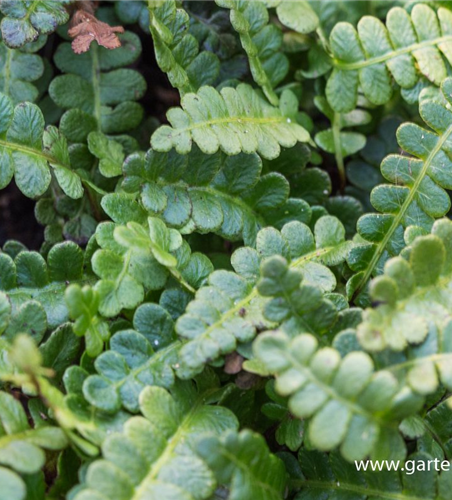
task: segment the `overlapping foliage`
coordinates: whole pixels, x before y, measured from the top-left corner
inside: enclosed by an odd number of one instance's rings
[[[420,499],[445,500],[450,496],[451,472],[425,469],[429,460],[449,460],[452,455],[452,223],[449,218],[452,183],[452,2],[403,1],[229,0],[186,2],[171,0],[99,2],[0,0],[0,187],[7,197],[16,188],[33,201],[36,220],[45,228],[40,251],[11,239],[0,250],[0,500],[217,500]],[[405,470],[357,470],[354,460],[399,460]],[[2,221],[7,219],[9,203],[0,198]],[[80,24],[76,45],[67,42]],[[411,475],[408,464],[419,466]]]

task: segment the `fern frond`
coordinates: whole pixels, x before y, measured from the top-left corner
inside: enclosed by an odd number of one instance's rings
[[[186,94],[181,101],[182,108],[173,108],[168,111],[167,116],[171,126],[163,125],[152,135],[151,143],[154,150],[162,152],[170,151],[174,147],[179,154],[188,154],[191,150],[194,141],[205,154],[214,154],[220,149],[230,156],[242,152],[250,154],[257,152],[263,157],[269,159],[276,158],[280,152],[280,147],[292,147],[298,142],[309,142],[309,133],[295,121],[298,106],[297,99],[291,91],[287,90],[282,95],[279,108],[271,106],[248,84],[239,84],[236,89],[225,87],[220,93],[211,87],[201,87],[197,94]]]
[[[215,0],[217,5],[231,10],[230,19],[232,26],[239,34],[243,49],[247,54],[252,75],[255,82],[261,87],[270,103],[278,107],[279,100],[274,90],[275,86],[283,80],[288,71],[289,65],[287,57],[279,51],[282,44],[282,31],[274,25],[269,24],[269,15],[265,3],[260,0],[249,2],[242,0]]]
[[[150,150],[144,158],[141,154],[131,155],[124,164],[123,169],[125,175],[122,186],[125,191],[132,193],[140,192],[142,204],[151,215],[158,215],[170,226],[179,228],[185,234],[196,231],[202,233],[214,232],[231,241],[243,239],[248,246],[254,243],[257,233],[262,227],[270,225],[280,226],[292,217],[302,222],[309,223],[311,212],[309,205],[302,200],[288,199],[289,185],[285,178],[277,173],[261,175],[262,163],[257,154],[248,155],[242,154],[230,157],[220,153],[210,156],[204,155],[196,146],[187,156],[181,156],[174,152],[166,154]],[[166,168],[168,164],[172,165],[171,169]]]
[[[143,116],[142,106],[136,102],[143,96],[147,88],[146,81],[138,71],[124,68],[137,60],[141,53],[141,43],[138,36],[130,32],[119,35],[122,46],[114,50],[110,50],[92,43],[90,50],[83,54],[75,55],[69,43],[60,43],[54,57],[55,64],[63,74],[54,78],[49,88],[49,93],[54,102],[67,113],[62,116],[60,127],[69,141],[76,143],[86,142],[90,132],[99,131],[108,134],[117,134],[129,131],[135,128],[141,123]]]
[[[276,391],[284,396],[289,396],[289,410],[295,416],[308,420],[307,435],[311,446],[321,451],[330,451],[339,446],[342,454],[348,461],[359,460],[369,455],[373,459],[403,459],[406,453],[405,444],[399,433],[397,426],[403,418],[416,412],[423,405],[423,398],[398,382],[396,377],[386,370],[374,371],[374,365],[370,356],[362,352],[352,352],[342,359],[338,351],[328,347],[319,349],[317,340],[309,334],[300,335],[292,339],[282,332],[268,332],[259,336],[253,346],[256,358],[268,372],[276,375]]]
[[[370,291],[373,299],[382,302],[377,307],[365,309],[362,322],[357,329],[357,334],[360,344],[369,352],[378,352],[387,349],[404,352],[394,360],[387,359],[383,353],[381,362],[400,376],[405,375],[412,388],[421,394],[431,394],[437,389],[440,382],[447,388],[452,388],[452,380],[449,366],[452,359],[452,324],[450,320],[452,307],[449,297],[452,280],[452,266],[449,254],[452,247],[452,224],[447,218],[434,223],[432,235],[418,237],[407,250],[408,260],[398,257],[389,260],[385,266],[385,273],[371,282]]]
[[[438,454],[443,456],[445,460],[449,457],[452,450],[452,435],[451,422],[452,410],[449,397],[433,407],[422,417],[408,419],[416,425],[410,426],[410,430],[414,428],[418,431],[410,434],[406,431],[406,426],[404,426],[404,431],[408,437],[412,436],[417,439],[417,448],[419,451],[426,450],[440,450]]]
[[[60,450],[66,447],[68,442],[64,432],[56,426],[36,423],[34,428],[30,426],[27,415],[20,401],[16,400],[13,396],[5,392],[0,392],[0,472],[1,490],[0,497],[6,500],[25,500],[29,484],[33,482],[32,477],[37,482],[43,481],[40,470],[44,467],[46,460],[45,450]],[[37,400],[29,400],[29,409],[35,401]]]
[[[96,360],[94,364],[97,374],[87,376],[83,383],[83,396],[93,407],[110,414],[115,414],[121,407],[135,414],[139,411],[139,395],[146,386],[160,386],[168,389],[172,387],[175,381],[173,368],[177,363],[177,356],[180,346],[180,342],[174,342],[168,346],[159,346],[159,340],[154,339],[151,343],[145,334],[132,330],[126,330],[115,333],[110,342],[110,350],[100,355]],[[155,317],[158,313],[157,310],[154,315],[154,321],[160,319]],[[155,327],[154,335],[158,333]]]
[[[103,346],[110,338],[110,331],[107,323],[99,317],[98,312],[100,299],[99,294],[88,285],[82,288],[77,284],[73,284],[65,289],[65,299],[71,319],[76,321],[73,325],[73,330],[76,335],[85,337],[86,347],[87,354],[92,357],[96,357],[102,352]]]
[[[190,19],[186,11],[177,6],[175,0],[148,0],[148,5],[150,21],[149,27],[154,43],[154,48],[157,62],[160,68],[167,74],[172,86],[178,89],[182,96],[189,92],[196,92],[202,85],[213,85],[219,76],[220,65],[217,56],[211,52],[205,51],[200,52],[198,42],[195,37],[188,32]]]
[[[281,325],[282,330],[292,335],[303,332],[308,332],[318,336],[327,332],[337,320],[337,309],[333,303],[323,297],[323,293],[333,291],[336,286],[336,280],[333,273],[327,267],[317,263],[312,263],[303,270],[291,269],[287,261],[282,257],[276,256],[268,259],[261,265],[261,278],[257,285],[259,294],[271,299],[264,305],[264,317],[273,325]],[[345,259],[345,253],[341,259]]]
[[[1,22],[1,30],[2,38],[9,47],[14,48],[21,47],[27,43],[35,41],[40,35],[50,34],[60,25],[64,24],[68,21],[69,17],[68,13],[65,8],[65,4],[69,4],[72,0],[40,0],[28,1],[0,0],[0,12],[5,16]]]
[[[72,198],[79,198],[84,194],[81,179],[71,168],[67,142],[65,137],[53,126],[45,128],[44,118],[38,106],[30,103],[19,104],[14,108],[11,99],[4,94],[0,94],[0,157],[1,161],[0,176],[0,189],[6,187],[14,177],[16,183],[20,190],[28,197],[35,198],[43,194],[50,185],[51,177],[51,167],[63,191]]]
[[[450,209],[450,200],[446,190],[452,188],[452,162],[448,155],[451,150],[452,114],[448,108],[451,97],[452,79],[446,79],[442,86],[442,99],[436,97],[423,99],[420,103],[420,113],[424,121],[432,130],[428,130],[411,123],[404,124],[397,130],[397,139],[401,149],[414,156],[390,155],[383,160],[381,167],[381,174],[394,185],[380,185],[374,188],[371,194],[371,203],[381,214],[366,214],[358,220],[357,230],[363,242],[355,246],[348,257],[348,264],[357,274],[346,284],[349,297],[358,297],[358,303],[366,303],[366,297],[359,297],[370,277],[380,270],[387,259],[391,256],[398,255],[405,245],[403,234],[405,228],[411,225],[419,226],[428,232],[436,219],[445,215]]]
[[[246,247],[239,249],[232,255],[231,262],[235,272],[222,270],[215,271],[208,277],[208,285],[199,289],[196,293],[195,298],[187,307],[186,312],[176,321],[176,330],[180,337],[190,340],[181,348],[179,375],[184,378],[191,377],[202,370],[205,364],[235,350],[238,344],[252,341],[257,330],[272,325],[262,316],[263,309],[268,300],[258,294],[263,291],[263,285],[258,285],[261,263],[265,267],[265,259],[275,255],[281,255],[287,259],[291,270],[297,269],[296,274],[301,273],[307,282],[315,281],[324,273],[332,274],[321,263],[339,263],[344,259],[348,245],[344,240],[344,229],[337,219],[327,216],[317,220],[313,234],[307,226],[298,222],[288,223],[280,232],[272,228],[264,228],[258,234],[256,240],[256,250]]]
[[[58,388],[51,384],[47,378],[53,375],[52,371],[42,365],[44,357],[30,338],[25,335],[19,335],[12,344],[0,339],[2,354],[0,361],[0,381],[6,381],[22,389],[27,395],[39,395],[47,408],[51,410],[52,416],[59,425],[59,429],[71,442],[87,456],[96,456],[98,452],[98,447],[105,439],[107,435],[120,430],[130,414],[121,411],[113,415],[106,414],[89,405],[81,395],[81,385],[83,381],[84,370],[76,366],[66,371],[64,378],[65,386],[69,394],[65,396]],[[37,410],[34,414],[40,415],[41,411]]]
[[[333,56],[333,71],[328,80],[326,92],[329,103],[338,113],[351,111],[356,107],[359,84],[368,100],[377,105],[387,104],[392,95],[391,75],[400,87],[407,89],[414,88],[421,74],[438,87],[447,75],[446,64],[442,56],[450,63],[452,62],[452,12],[445,8],[439,8],[437,13],[427,5],[419,4],[412,9],[411,16],[403,9],[397,6],[389,11],[386,21],[386,27],[379,19],[369,16],[363,17],[358,24],[358,33],[350,23],[338,23],[330,34],[330,44]]]
[[[201,439],[197,447],[197,452],[215,474],[218,484],[226,486],[229,491],[229,497],[238,500],[246,500],[257,497],[261,500],[280,500],[284,495],[286,484],[286,472],[283,462],[270,452],[262,435],[246,430],[239,433],[231,431],[219,437],[214,436]]]
[[[93,462],[88,468],[85,480],[75,496],[74,500],[96,500],[120,491],[123,500],[143,498],[178,499],[192,499],[203,500],[209,498],[215,489],[215,478],[207,466],[195,453],[195,441],[204,433],[220,434],[225,430],[236,429],[238,425],[236,418],[227,408],[206,404],[207,398],[219,389],[208,385],[197,390],[191,382],[179,383],[169,392],[161,387],[147,387],[140,395],[140,409],[143,416],[132,417],[125,423],[123,432],[108,437],[102,445],[102,451],[104,459]]]
[[[43,60],[40,56],[29,51],[8,48],[3,42],[0,42],[0,92],[10,97],[14,103],[25,102],[23,101],[34,102],[38,98],[39,92],[34,83],[44,74],[44,65]],[[38,45],[37,49],[41,48]]]
[[[47,328],[54,329],[68,320],[68,313],[64,299],[64,292],[68,282],[76,282],[83,279],[83,253],[79,247],[71,242],[65,242],[54,246],[48,254],[47,261],[37,252],[22,251],[13,259],[5,253],[0,253],[0,288],[10,304],[11,315],[8,321],[9,326],[0,328],[8,338],[13,338],[19,333],[29,333],[38,342],[42,339]]]
[[[182,240],[180,233],[174,229],[168,229],[162,220],[151,217],[147,218],[143,209],[130,196],[112,194],[104,197],[102,203],[105,210],[118,224],[109,222],[100,224],[96,231],[96,238],[101,249],[95,252],[92,259],[93,270],[101,278],[94,288],[100,295],[99,312],[106,317],[112,317],[120,313],[122,309],[133,309],[143,302],[145,291],[163,289],[170,275],[182,286],[193,293],[201,285],[213,268],[207,256],[196,253],[192,254],[188,244]],[[130,222],[125,226],[118,225],[128,220],[137,222]]]
[[[5,392],[0,392],[0,465],[11,467],[15,471],[24,474],[32,474],[37,472],[45,465],[45,454],[43,449],[52,450],[60,450],[68,444],[65,434],[60,428],[50,425],[31,428],[26,413],[20,402],[11,395]]]

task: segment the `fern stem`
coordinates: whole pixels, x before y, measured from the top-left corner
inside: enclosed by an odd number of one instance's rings
[[[163,466],[169,462],[176,448],[181,442],[186,440],[186,428],[190,425],[191,421],[200,407],[204,404],[210,394],[214,393],[216,389],[211,389],[199,395],[197,399],[184,417],[177,430],[167,442],[167,445],[157,460],[157,461],[152,464],[148,473],[137,487],[135,488],[133,496],[130,500],[138,500],[143,498],[148,485],[149,484],[156,480],[159,473]]]
[[[442,441],[432,426],[424,419],[423,418],[422,423],[425,428],[430,434],[435,442],[439,445],[443,452],[446,459],[449,459],[449,455],[446,448],[442,442]]]
[[[344,159],[342,153],[342,148],[340,135],[341,133],[341,115],[335,112],[333,121],[332,125],[332,129],[334,144],[336,164],[338,169],[340,180],[340,191],[342,195],[345,189],[346,181],[346,176],[345,172]]]
[[[408,54],[424,48],[435,46],[441,43],[452,42],[452,35],[447,35],[431,40],[429,40],[418,43],[399,49],[392,51],[380,56],[361,61],[350,63],[343,62],[337,59],[333,59],[332,62],[337,69],[348,71],[361,69],[378,64],[384,63],[401,55]]]
[[[180,272],[173,268],[168,268],[168,269],[175,279],[185,288],[190,292],[194,294],[196,293],[196,289],[189,284],[182,276]]]
[[[101,119],[102,115],[101,111],[100,88],[100,71],[98,53],[98,46],[96,43],[92,43],[90,48],[92,55],[92,83],[94,98],[94,115],[96,119],[97,125],[97,130],[101,132]]]

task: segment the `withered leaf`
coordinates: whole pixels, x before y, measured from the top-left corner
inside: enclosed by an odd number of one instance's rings
[[[93,15],[83,10],[77,10],[74,15],[71,22],[72,27],[67,33],[73,38],[72,47],[75,53],[78,54],[88,51],[92,42],[95,41],[100,45],[108,49],[114,49],[120,47],[121,43],[118,37],[115,33],[123,33],[125,29],[121,26],[112,27],[106,23],[100,21]]]

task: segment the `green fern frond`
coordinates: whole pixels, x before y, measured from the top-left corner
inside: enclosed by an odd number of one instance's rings
[[[145,291],[163,289],[170,275],[183,287],[193,293],[204,281],[213,268],[208,258],[204,255],[196,253],[192,254],[188,244],[182,240],[180,233],[174,229],[168,229],[162,220],[151,217],[147,218],[143,209],[129,196],[112,194],[104,197],[102,202],[105,210],[117,223],[106,222],[99,225],[96,232],[96,239],[101,248],[94,253],[92,260],[93,270],[100,278],[94,288],[100,295],[99,312],[106,317],[112,317],[120,313],[121,309],[133,309],[143,302]],[[128,220],[137,222],[130,222],[125,226],[118,225]]]
[[[262,174],[262,162],[257,154],[247,155],[243,154],[229,157],[220,153],[206,156],[196,146],[188,155],[182,156],[174,152],[166,154],[150,150],[144,158],[140,153],[129,156],[123,166],[124,176],[122,186],[125,191],[132,193],[140,192],[141,202],[146,210],[152,215],[158,215],[170,226],[179,228],[182,234],[197,232],[203,233],[214,232],[231,241],[243,239],[248,246],[254,243],[257,233],[263,226],[272,225],[278,227],[292,218],[308,224],[311,214],[311,208],[302,200],[288,199],[289,187],[285,178],[277,173]],[[168,169],[168,163],[173,167]]]
[[[283,497],[286,486],[286,472],[283,462],[270,452],[264,438],[259,434],[245,430],[239,433],[231,431],[219,437],[214,436],[201,439],[197,447],[197,453],[205,460],[209,467],[215,474],[218,484],[226,486],[229,491],[229,497],[238,500],[246,500],[257,497],[261,500],[279,500]]]
[[[121,47],[111,51],[92,43],[90,50],[83,54],[75,55],[69,43],[60,43],[54,57],[55,64],[63,74],[54,78],[49,88],[49,93],[54,102],[66,112],[61,119],[60,127],[69,141],[76,143],[86,142],[90,132],[99,131],[108,134],[118,134],[130,131],[141,123],[143,116],[142,106],[136,102],[144,95],[147,87],[145,79],[138,71],[124,68],[137,60],[142,50],[139,37],[130,31],[120,35]]]
[[[35,41],[41,34],[49,34],[55,31],[58,26],[67,22],[69,18],[68,13],[65,8],[65,4],[69,4],[72,0],[40,0],[28,1],[1,0],[0,5],[0,12],[5,16],[1,22],[1,30],[2,38],[9,47],[14,48],[21,47],[27,43]]]
[[[271,299],[264,305],[264,317],[273,325],[281,325],[282,330],[292,335],[303,332],[308,332],[319,336],[327,332],[337,320],[338,311],[334,304],[323,296],[324,292],[333,291],[336,286],[336,280],[329,268],[317,263],[311,263],[302,270],[292,269],[284,257],[276,256],[268,259],[261,265],[261,278],[257,285],[259,294]]]
[[[54,246],[48,255],[47,261],[37,252],[22,251],[13,259],[6,253],[0,253],[0,287],[10,306],[11,315],[6,323],[2,322],[4,334],[8,338],[13,338],[19,333],[29,333],[38,342],[42,339],[47,328],[53,329],[68,320],[68,313],[64,299],[64,293],[68,282],[77,282],[83,279],[83,253],[79,247],[71,242],[66,242]]]
[[[215,478],[210,469],[195,453],[196,440],[204,433],[220,434],[225,430],[236,429],[238,425],[236,418],[228,409],[208,404],[209,399],[219,388],[212,386],[202,387],[198,391],[191,382],[178,383],[170,392],[160,387],[147,387],[140,395],[140,409],[143,416],[132,417],[125,423],[123,432],[108,437],[101,446],[104,459],[93,462],[88,468],[85,480],[73,500],[95,500],[121,491],[122,500],[149,498],[187,500],[191,499],[202,500],[209,498],[215,489]]]
[[[439,474],[433,469],[429,467],[429,462],[434,461],[433,456],[424,452],[411,454],[404,468],[405,472],[390,470],[372,471],[369,463],[365,472],[357,472],[355,464],[348,464],[338,453],[333,453],[328,456],[319,452],[302,450],[299,455],[299,462],[304,479],[294,479],[292,483],[300,491],[296,497],[297,500],[312,500],[325,497],[329,495],[342,495],[348,498],[368,500],[375,498],[401,500],[415,500],[423,498],[439,500],[448,496],[450,491],[451,471],[444,471]],[[419,473],[410,474],[411,467]]]
[[[231,9],[230,19],[232,26],[239,34],[243,49],[247,54],[252,75],[255,82],[261,87],[270,103],[278,107],[279,100],[274,90],[275,86],[283,80],[287,73],[289,65],[287,57],[279,51],[282,44],[282,32],[274,25],[269,24],[269,15],[264,1],[258,0],[251,2],[243,0],[215,0],[218,6]]]
[[[201,87],[197,94],[186,94],[181,101],[182,108],[173,108],[168,111],[167,116],[171,126],[163,125],[152,135],[151,143],[154,150],[162,152],[170,151],[174,147],[179,154],[188,154],[191,150],[194,141],[205,154],[214,154],[220,149],[228,155],[235,155],[241,152],[249,154],[258,152],[263,158],[272,159],[279,155],[281,146],[291,148],[298,142],[309,142],[309,134],[296,120],[298,105],[295,95],[289,90],[284,91],[281,97],[279,108],[273,107],[250,86],[246,84],[239,84],[236,89],[228,87],[223,88],[220,93],[212,87]]]
[[[371,357],[363,352],[351,352],[342,359],[338,351],[329,347],[319,349],[317,340],[309,334],[300,335],[292,339],[280,332],[269,332],[259,336],[253,346],[255,356],[267,371],[276,375],[276,389],[279,394],[289,397],[289,410],[295,416],[308,420],[307,435],[311,446],[321,451],[330,451],[339,446],[342,454],[348,461],[359,460],[369,455],[373,459],[403,459],[406,453],[405,444],[396,426],[403,418],[416,412],[423,405],[423,398],[399,382],[396,377],[387,370],[375,371]]]
[[[54,450],[60,450],[68,444],[64,433],[60,428],[50,425],[31,428],[24,409],[19,401],[6,392],[0,392],[0,464],[11,468],[19,473],[30,474],[38,472],[45,463],[45,454],[43,449]]]
[[[202,85],[213,85],[219,76],[220,66],[217,56],[211,52],[205,51],[200,52],[198,42],[188,31],[190,19],[187,13],[182,8],[178,7],[175,0],[149,0],[148,5],[150,21],[149,27],[153,38],[156,58],[159,67],[166,73],[172,85],[180,91],[181,95],[190,92],[196,92]]]
[[[11,181],[13,176],[18,187],[28,197],[35,198],[44,193],[48,188],[52,179],[50,166],[64,192],[72,198],[79,198],[84,194],[81,179],[71,168],[68,147],[66,139],[55,126],[45,128],[44,118],[40,109],[36,105],[29,103],[18,104],[14,109],[11,99],[4,94],[0,94],[0,157],[1,161],[0,176],[0,188],[6,187]]]
[[[5,392],[0,392],[0,478],[2,489],[0,495],[3,499],[24,500],[26,496],[28,478],[38,476],[46,461],[45,450],[60,450],[66,447],[68,442],[63,430],[53,425],[36,425],[33,429],[29,423],[26,413],[20,401],[16,400],[13,396]],[[33,400],[29,404],[30,408]]]
[[[176,330],[180,337],[189,341],[181,348],[179,375],[184,378],[191,377],[202,370],[205,364],[215,360],[219,357],[235,350],[238,343],[245,343],[252,340],[258,330],[269,326],[276,320],[276,316],[271,316],[271,321],[266,320],[263,315],[264,306],[269,302],[267,298],[258,295],[264,291],[263,283],[258,284],[261,273],[261,264],[265,268],[268,257],[280,255],[287,259],[291,272],[295,272],[298,278],[300,272],[308,283],[316,283],[320,276],[326,273],[331,281],[332,273],[320,263],[338,263],[344,260],[349,243],[344,241],[344,229],[337,219],[327,216],[317,220],[313,234],[307,226],[298,222],[293,222],[284,226],[280,232],[272,228],[264,228],[258,234],[256,240],[256,250],[246,247],[238,249],[232,256],[231,262],[235,272],[222,270],[215,271],[208,277],[208,285],[199,289],[196,293],[195,298],[187,307],[186,312],[176,321]]]
[[[378,352],[386,348],[397,351],[405,351],[406,355],[399,356],[393,365],[383,357],[383,361],[391,370],[400,375],[406,374],[408,383],[420,394],[431,394],[437,389],[440,382],[447,388],[452,388],[452,380],[449,366],[452,358],[452,324],[450,320],[452,305],[449,300],[452,268],[450,253],[452,246],[452,223],[446,218],[435,223],[431,235],[418,237],[407,250],[408,261],[399,256],[386,262],[384,274],[371,282],[370,290],[372,298],[382,304],[364,311],[363,322],[358,326],[357,333],[360,344],[369,352]]]
[[[110,350],[98,356],[94,364],[97,374],[91,375],[86,374],[86,378],[83,383],[83,396],[94,407],[104,412],[114,414],[122,407],[133,413],[137,413],[139,409],[139,395],[146,386],[158,386],[170,389],[176,380],[172,369],[177,363],[177,356],[180,346],[180,342],[174,342],[167,346],[160,346],[158,338],[151,341],[145,334],[132,330],[126,330],[115,333],[110,342]],[[154,305],[157,310],[153,312],[153,320],[155,324],[155,333],[157,333],[159,316],[166,313],[164,309]]]
[[[38,55],[33,53],[35,48],[32,46],[27,50],[10,49],[4,43],[0,42],[0,92],[10,97],[14,103],[25,102],[23,101],[34,102],[38,98],[39,92],[34,83],[44,74],[44,63],[42,58]],[[35,47],[38,50],[40,46]]]
[[[106,414],[89,405],[81,395],[81,385],[83,381],[83,369],[75,366],[66,371],[64,378],[65,386],[68,392],[66,396],[54,385],[49,382],[48,378],[53,376],[53,371],[43,366],[44,357],[31,338],[25,335],[19,335],[12,344],[0,339],[2,357],[0,361],[0,380],[8,382],[22,389],[27,395],[38,395],[45,404],[46,410],[51,410],[52,417],[58,424],[57,431],[62,431],[67,438],[86,456],[97,456],[99,447],[109,433],[120,431],[129,414],[120,411],[113,415]],[[38,409],[31,413],[38,416],[42,420],[42,411]]]
[[[411,225],[419,226],[429,232],[435,220],[445,215],[450,209],[450,200],[446,190],[452,188],[452,162],[448,155],[451,150],[452,114],[448,108],[451,97],[452,79],[446,79],[442,86],[442,98],[434,96],[420,101],[420,113],[424,121],[432,130],[427,130],[415,124],[404,124],[397,130],[397,139],[401,149],[414,156],[390,155],[384,159],[381,166],[381,174],[394,185],[379,185],[371,192],[371,203],[382,214],[366,214],[358,220],[357,231],[361,238],[348,257],[348,264],[356,273],[347,284],[347,292],[350,297],[358,298],[359,303],[366,303],[366,297],[358,297],[372,276],[381,269],[388,258],[399,254],[405,245],[403,234],[405,228]]]
[[[403,9],[397,6],[389,11],[386,21],[386,27],[379,19],[365,15],[358,24],[358,33],[350,23],[338,23],[330,34],[330,45],[333,57],[333,71],[328,80],[326,92],[329,103],[337,112],[350,112],[356,107],[359,84],[368,99],[374,104],[381,105],[389,101],[393,93],[391,77],[404,89],[409,89],[415,86],[421,74],[438,87],[448,74],[443,56],[449,64],[452,62],[452,13],[448,9],[440,8],[437,13],[427,5],[419,4],[412,9],[411,16]]]

